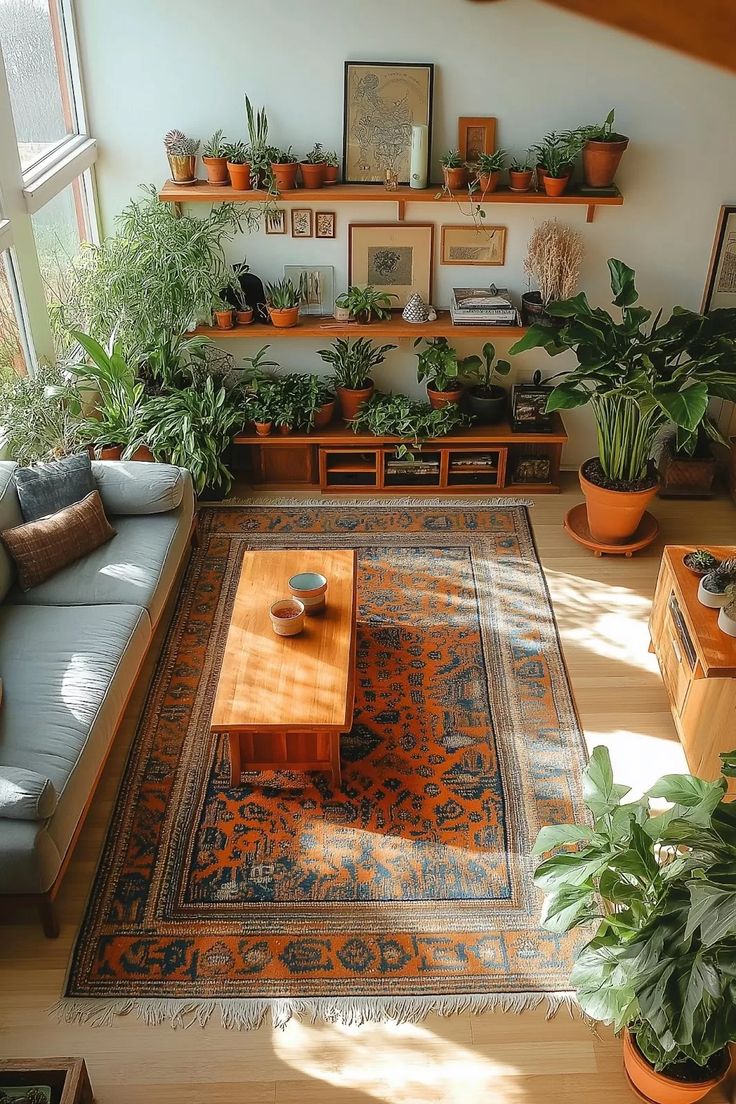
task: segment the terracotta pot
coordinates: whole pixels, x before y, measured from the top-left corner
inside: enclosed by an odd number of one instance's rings
[[[443,173],[446,187],[452,191],[464,190],[467,186],[468,180],[468,169],[464,166],[452,168],[443,167]]]
[[[325,428],[331,424],[334,414],[337,400],[333,399],[323,404],[321,408],[315,413],[313,425],[313,430],[320,430]]]
[[[370,381],[370,385],[363,389],[357,390],[349,389],[338,386],[336,390],[340,404],[342,416],[346,422],[352,420],[357,414],[362,405],[370,399],[374,393],[375,387],[373,381]]]
[[[280,192],[294,190],[297,188],[297,181],[298,163],[272,163],[271,167],[273,175],[275,188]]]
[[[283,309],[278,309],[270,307],[268,309],[269,316],[274,327],[279,328],[289,328],[297,326],[299,315],[299,306]]]
[[[546,195],[550,197],[558,197],[563,195],[567,189],[569,183],[570,177],[569,173],[562,177],[553,177],[546,172],[542,179],[543,187]]]
[[[261,437],[265,437],[271,435],[273,424],[270,420],[269,422],[254,422],[256,434]]]
[[[288,424],[281,424],[278,428],[279,433],[282,435],[290,435],[293,431],[293,427]]]
[[[509,170],[509,187],[511,191],[518,192],[525,192],[530,190],[533,178],[533,169],[523,171]]]
[[[495,171],[491,173],[479,173],[477,177],[481,192],[483,194],[491,193],[496,191],[500,182],[501,176],[501,171]]]
[[[103,460],[114,461],[121,459],[122,449],[120,446],[105,446],[100,449],[99,459]]]
[[[223,330],[227,330],[232,329],[234,324],[233,319],[233,312],[231,308],[230,310],[217,310],[213,312],[216,328]]]
[[[433,409],[441,409],[449,405],[456,405],[460,403],[463,392],[463,388],[459,386],[445,391],[438,390],[427,384],[427,393],[430,404]]]
[[[251,182],[250,178],[251,172],[250,164],[235,164],[227,161],[227,166],[230,179],[231,185],[234,190],[244,191],[251,190]]]
[[[235,310],[235,320],[237,325],[241,325],[243,326],[251,324],[253,321],[254,313],[252,308],[245,310]]]
[[[155,462],[155,458],[151,450],[146,445],[140,445],[129,458],[131,461],[144,462]]]
[[[629,142],[629,138],[623,138],[619,141],[588,141],[584,146],[582,156],[583,172],[586,185],[590,187],[601,188],[609,187],[613,184],[616,172]]]
[[[337,166],[324,165],[323,181],[324,185],[335,185],[338,181],[339,167]]]
[[[657,485],[645,490],[635,491],[612,490],[598,486],[585,478],[582,467],[579,473],[580,486],[585,496],[589,530],[593,539],[605,545],[625,544],[634,536],[648,506],[657,494]]]
[[[313,189],[321,188],[324,182],[325,166],[322,164],[314,164],[302,162],[300,165],[303,184],[304,188]]]
[[[228,184],[229,180],[227,159],[224,157],[211,157],[203,156],[202,161],[206,168],[207,173],[208,183],[217,186],[223,186]]]
[[[623,1040],[623,1050],[624,1068],[634,1088],[653,1104],[693,1104],[704,1096],[724,1079],[731,1065],[730,1055],[726,1052],[724,1069],[721,1075],[706,1081],[690,1082],[676,1080],[656,1071],[642,1054],[629,1031],[625,1030]]]

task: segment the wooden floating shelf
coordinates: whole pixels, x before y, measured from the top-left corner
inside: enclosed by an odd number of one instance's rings
[[[550,197],[541,192],[513,192],[506,186],[491,192],[475,194],[470,202],[466,190],[438,197],[440,184],[424,189],[413,189],[405,185],[390,193],[381,185],[340,184],[314,189],[301,188],[282,192],[276,195],[260,190],[241,191],[233,189],[230,185],[218,187],[201,180],[192,185],[177,185],[168,179],[158,193],[160,200],[177,204],[192,202],[212,203],[221,202],[246,203],[271,201],[289,203],[299,202],[344,203],[397,203],[399,220],[403,219],[405,204],[433,202],[443,203],[572,205],[587,207],[586,222],[593,222],[596,206],[621,206],[625,199],[618,189],[611,195],[588,195],[574,189],[559,197]]]
[[[458,339],[483,337],[492,341],[494,337],[517,338],[526,333],[526,327],[510,326],[453,325],[449,311],[439,311],[437,321],[425,323],[410,323],[405,321],[400,313],[396,313],[386,320],[375,320],[366,326],[356,323],[337,322],[332,318],[305,316],[296,327],[280,328],[261,322],[257,322],[227,330],[209,326],[199,326],[192,332],[197,335],[220,339],[246,338],[266,342],[276,339],[306,339],[319,338],[327,341],[340,336],[362,336],[399,339],[443,336]]]
[[[337,422],[327,428],[310,432],[274,433],[267,437],[260,437],[254,433],[239,433],[232,438],[235,444],[274,448],[307,445],[318,445],[338,450],[344,446],[348,449],[368,452],[382,445],[395,445],[401,441],[395,436],[382,436],[362,431],[357,433],[343,424]],[[507,421],[490,426],[476,424],[454,430],[440,438],[422,441],[422,451],[432,451],[444,446],[489,447],[500,445],[564,444],[568,439],[561,417],[555,413],[553,431],[549,433],[513,431]]]

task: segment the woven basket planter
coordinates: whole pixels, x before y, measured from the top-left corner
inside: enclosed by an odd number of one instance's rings
[[[702,458],[690,457],[680,457],[675,454],[670,443],[666,442],[659,457],[660,497],[711,497],[713,493],[713,485],[716,472],[716,458],[712,456]]]

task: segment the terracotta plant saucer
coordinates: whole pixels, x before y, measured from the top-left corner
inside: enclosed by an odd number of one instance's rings
[[[623,555],[629,558],[636,552],[648,547],[659,535],[659,524],[655,517],[648,512],[644,514],[641,524],[630,541],[624,544],[603,544],[595,540],[590,533],[588,525],[587,512],[585,503],[580,503],[569,510],[564,519],[564,527],[574,540],[593,551],[598,558],[604,554]]]

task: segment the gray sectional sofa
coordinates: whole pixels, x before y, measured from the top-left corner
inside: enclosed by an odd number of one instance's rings
[[[13,563],[0,545],[0,677],[3,691],[0,706],[0,901],[21,898],[38,902],[47,936],[59,933],[52,903],[157,624],[189,552],[194,526],[194,495],[187,471],[166,464],[93,462],[93,474],[107,514],[118,535],[100,548],[24,594],[15,584]],[[0,531],[23,523],[13,480],[14,462],[0,462]]]

